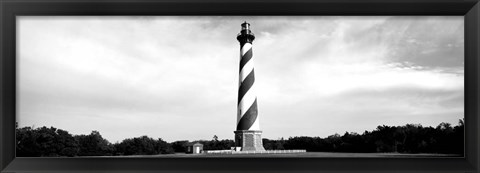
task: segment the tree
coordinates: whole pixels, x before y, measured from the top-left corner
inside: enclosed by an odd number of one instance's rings
[[[25,127],[18,129],[17,127],[16,132],[16,139],[17,143],[16,150],[16,155],[20,157],[28,157],[28,156],[32,157],[37,157],[42,156],[42,151],[39,150],[39,145],[36,141],[38,134],[30,127]]]
[[[453,136],[451,140],[453,144],[452,145],[452,153],[461,154],[461,156],[464,156],[464,125],[465,127],[464,119],[459,119],[459,121],[458,125],[454,127],[454,131],[452,135]]]
[[[133,138],[123,140],[122,142],[114,145],[116,149],[116,154],[119,155],[146,155],[165,154],[169,154],[174,153],[174,150],[170,144],[164,141],[160,138],[156,140],[147,136],[143,136],[139,137]]]
[[[79,155],[82,156],[107,156],[112,155],[114,151],[114,147],[112,144],[102,137],[98,131],[93,131],[88,135],[76,135],[75,138],[79,143]]]
[[[66,131],[59,129],[58,128],[57,133],[59,135],[55,136],[55,140],[58,145],[57,148],[59,155],[64,156],[71,156],[69,157],[76,156],[79,152],[78,141],[76,141],[74,137]]]
[[[174,149],[172,148],[171,144],[167,143],[169,142],[164,141],[160,138],[159,137],[157,141],[157,145],[158,153],[161,154],[172,154],[174,153]]]
[[[16,131],[17,146],[16,147],[17,152],[17,156],[23,157],[42,156],[76,156],[78,153],[78,143],[71,134],[66,131],[52,127],[48,128],[44,126],[40,128],[34,129],[30,127],[17,128]]]
[[[184,140],[180,141],[176,141],[171,143],[172,149],[173,147],[174,152],[179,152],[184,153],[186,152],[186,148],[188,144],[188,140]]]

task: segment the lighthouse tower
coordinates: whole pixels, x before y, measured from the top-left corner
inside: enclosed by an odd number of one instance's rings
[[[262,143],[261,132],[259,124],[259,119],[257,105],[257,98],[255,92],[255,83],[252,47],[252,43],[255,38],[254,34],[251,32],[249,23],[245,22],[241,24],[241,30],[236,39],[240,42],[240,55],[239,82],[238,101],[237,124],[235,134],[235,143],[236,147],[241,147],[241,151],[265,151]]]

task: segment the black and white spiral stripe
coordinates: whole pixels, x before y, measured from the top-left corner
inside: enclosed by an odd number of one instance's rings
[[[246,43],[241,46],[240,63],[239,88],[238,97],[238,105],[237,126],[237,130],[260,130],[259,125],[258,113],[257,106],[257,98],[255,94],[255,86],[254,84],[255,80],[254,73],[254,69],[252,49],[252,43]]]

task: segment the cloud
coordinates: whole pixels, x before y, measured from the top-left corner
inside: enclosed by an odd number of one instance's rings
[[[394,27],[399,27],[403,28],[403,32],[396,33],[398,38],[391,46],[391,55],[395,61],[408,61],[417,65],[435,68],[436,67],[463,67],[464,58],[463,54],[464,40],[463,34],[464,30],[463,20],[453,16],[451,17],[438,17],[408,18],[392,18],[382,26],[384,30],[390,30]]]

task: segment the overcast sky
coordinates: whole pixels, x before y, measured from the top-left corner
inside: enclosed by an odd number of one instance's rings
[[[236,126],[239,61],[239,45],[236,36],[243,21],[248,21],[256,37],[253,46],[260,127],[264,138],[275,139],[294,136],[316,136],[325,137],[336,133],[372,131],[379,125],[390,125],[421,124],[425,126],[436,126],[442,122],[448,122],[455,126],[464,115],[464,27],[463,16],[421,17],[334,17],[251,17],[234,16],[224,17],[172,17],[54,17],[20,16],[17,21],[18,30],[17,71],[17,120],[20,126],[52,126],[66,130],[73,134],[88,134],[93,130],[99,131],[103,137],[112,142],[143,135],[168,141],[210,139],[215,135],[222,139],[233,139]]]

